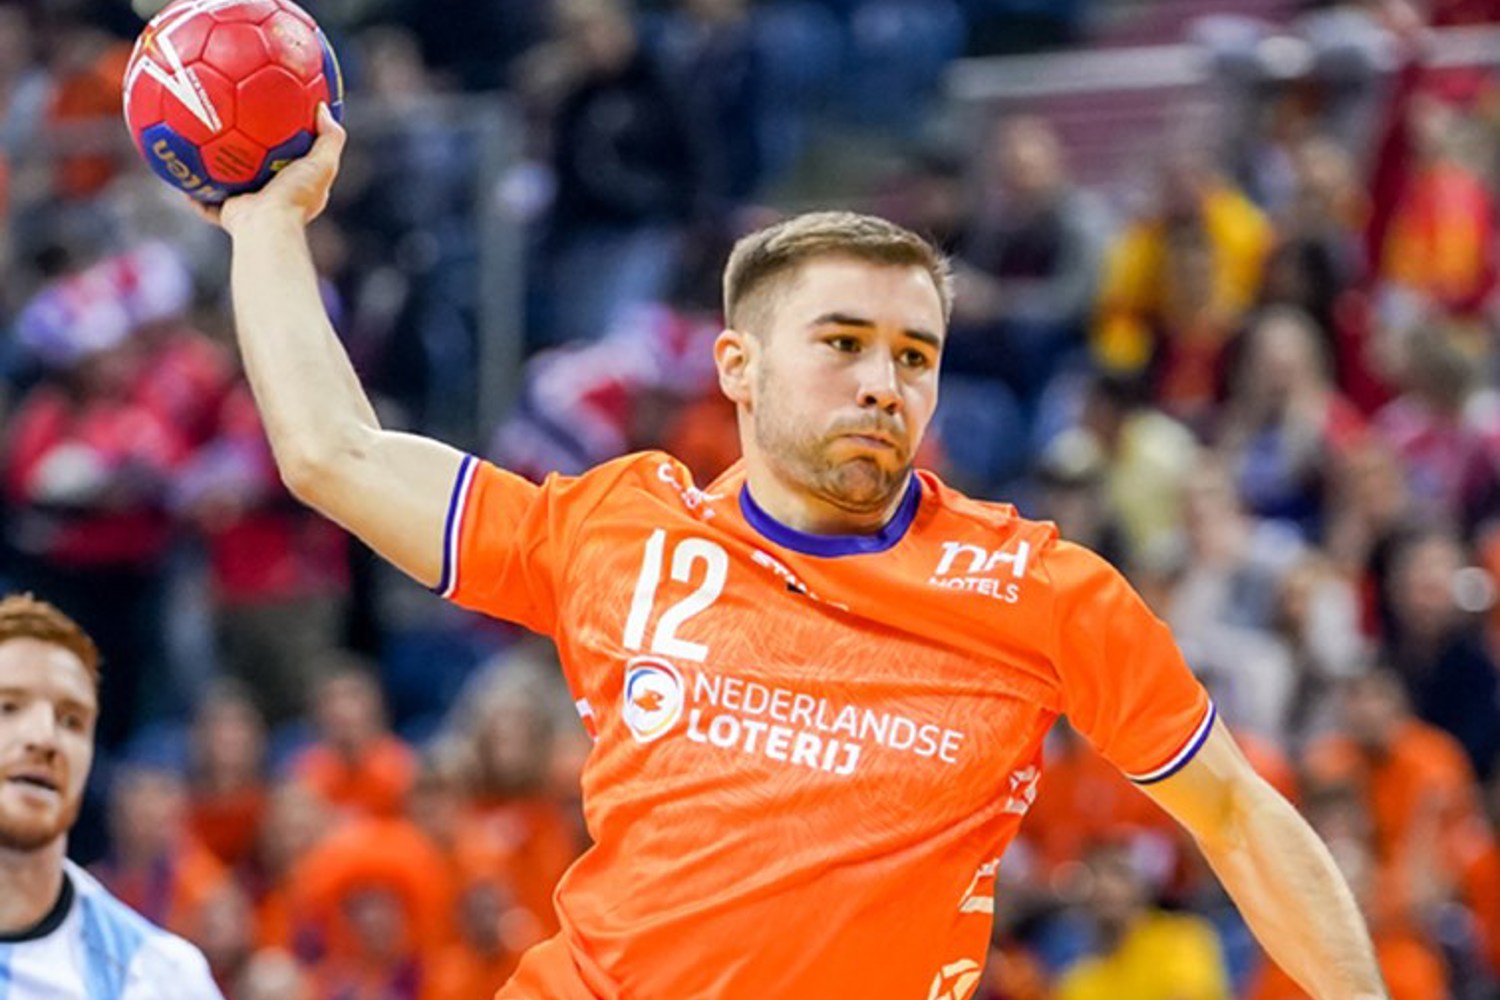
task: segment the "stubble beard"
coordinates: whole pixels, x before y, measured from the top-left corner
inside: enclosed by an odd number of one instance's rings
[[[77,819],[81,803],[77,799],[65,805],[55,819],[25,819],[9,814],[0,808],[0,849],[23,853],[37,852],[47,847],[66,834]]]
[[[865,455],[837,461],[829,453],[831,438],[792,425],[763,405],[754,412],[754,432],[761,451],[778,467],[780,472],[826,503],[851,513],[870,514],[887,509],[904,486],[912,469],[910,458],[890,468]]]

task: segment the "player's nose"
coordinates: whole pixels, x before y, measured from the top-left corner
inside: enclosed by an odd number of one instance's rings
[[[40,701],[25,707],[21,712],[17,724],[21,741],[25,749],[29,752],[51,754],[57,750],[60,730],[59,720],[56,713],[51,706]]]
[[[867,351],[860,368],[859,401],[862,408],[877,408],[891,415],[898,414],[903,406],[899,389],[899,375],[895,360],[879,351]]]

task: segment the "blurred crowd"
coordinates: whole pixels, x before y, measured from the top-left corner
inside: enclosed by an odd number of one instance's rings
[[[345,59],[354,137],[330,214],[311,233],[329,311],[387,423],[437,433],[532,477],[580,470],[634,448],[667,447],[705,483],[736,458],[734,411],[718,394],[708,347],[718,330],[718,271],[734,237],[786,207],[828,203],[829,179],[808,174],[830,145],[898,152],[888,169],[836,176],[834,197],[929,233],[955,256],[959,285],[938,419],[923,461],[972,494],[1013,502],[1119,565],[1167,622],[1259,770],[1298,805],[1329,844],[1369,921],[1394,1000],[1500,997],[1500,357],[1495,346],[1500,265],[1500,52],[1437,68],[1440,29],[1500,23],[1496,0],[1041,3],[1024,0],[685,0],[628,6],[620,0],[331,0],[310,4]],[[156,5],[41,0],[0,4],[0,589],[30,588],[82,621],[106,654],[99,760],[72,850],[129,904],[202,945],[231,1000],[467,1000],[490,995],[526,946],[555,930],[550,888],[588,841],[576,798],[587,743],[547,646],[508,627],[471,620],[395,578],[338,529],[294,504],[278,479],[229,335],[223,244],[137,163],[118,124],[120,72],[131,37]],[[1178,830],[1062,725],[1021,838],[1003,863],[984,1000],[1296,1000]],[[1132,137],[1144,156],[1104,187],[1072,181],[1076,140],[1041,101],[958,131],[943,128],[942,73],[955,57],[1107,44],[1112,39],[1197,45],[1216,101],[1213,120]],[[497,427],[474,424],[485,216],[498,210],[523,227],[525,266],[520,394]],[[519,157],[493,177],[479,139],[432,109],[499,89],[520,109]]]

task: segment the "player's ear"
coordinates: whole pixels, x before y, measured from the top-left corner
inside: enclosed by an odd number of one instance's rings
[[[731,401],[745,406],[751,402],[750,389],[752,382],[750,370],[753,362],[756,345],[753,336],[732,328],[727,328],[718,335],[714,344],[714,355],[721,390]]]

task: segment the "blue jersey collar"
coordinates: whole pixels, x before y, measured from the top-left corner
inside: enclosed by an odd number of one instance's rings
[[[834,557],[885,552],[900,542],[914,521],[921,497],[921,487],[917,476],[912,474],[906,492],[893,517],[877,532],[870,534],[828,535],[804,532],[782,524],[757,504],[751,494],[747,482],[739,491],[739,504],[743,515],[750,526],[764,538],[782,547],[807,555],[822,557]]]

